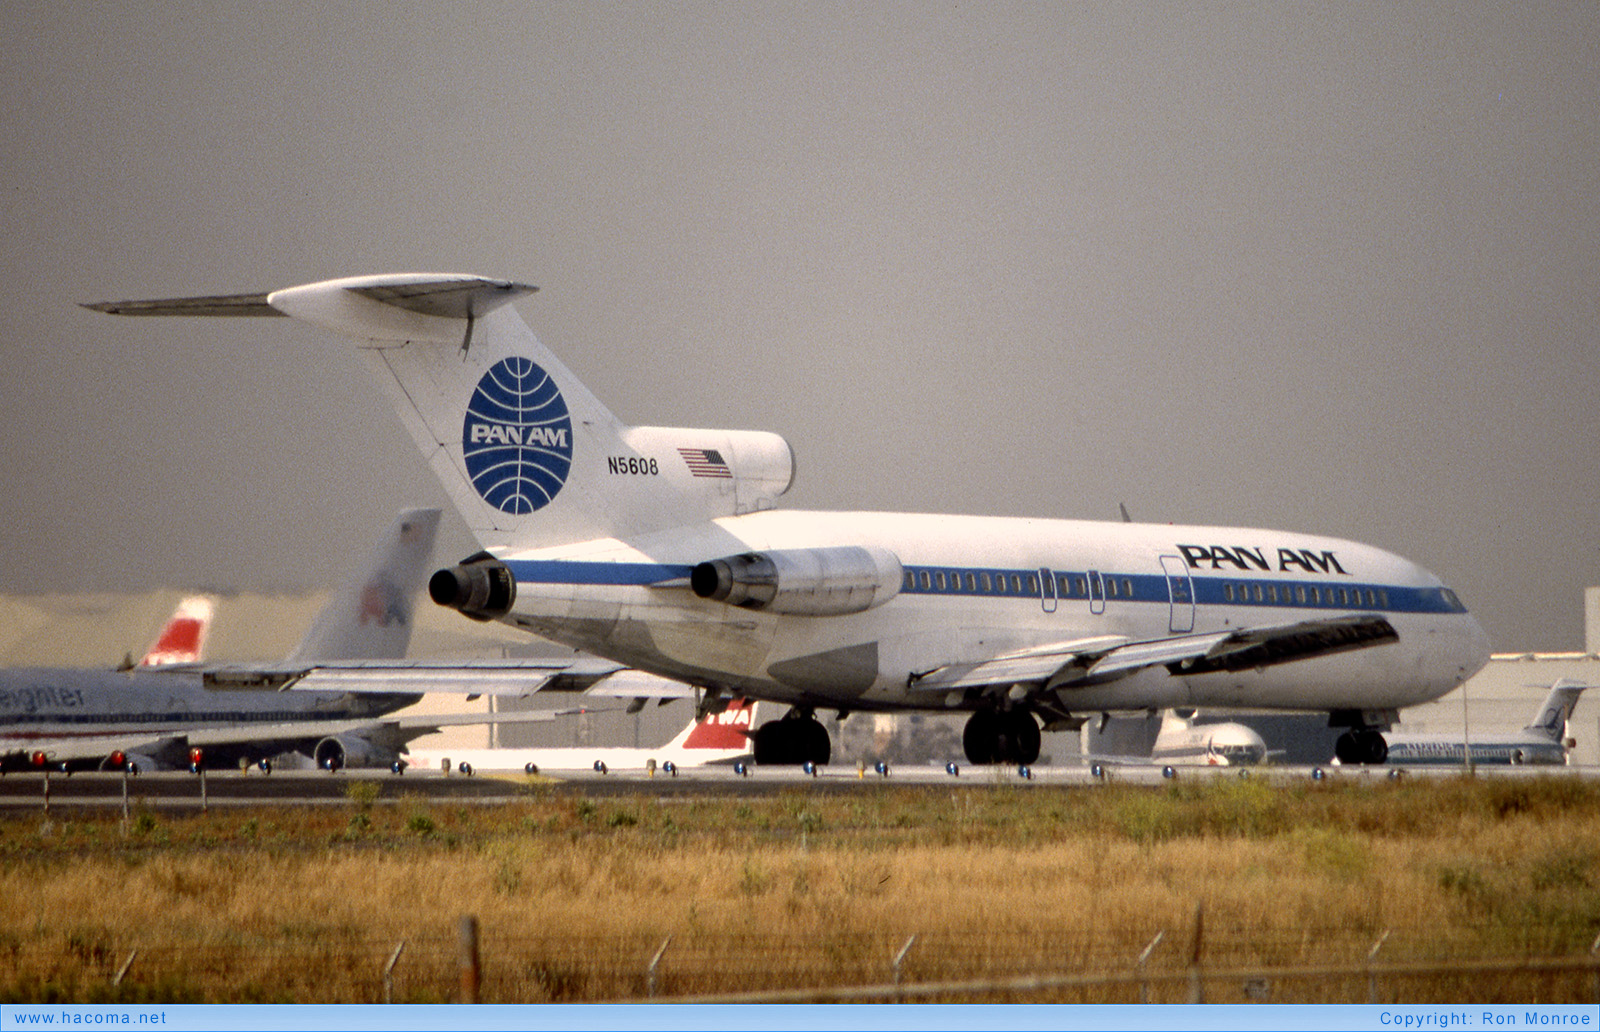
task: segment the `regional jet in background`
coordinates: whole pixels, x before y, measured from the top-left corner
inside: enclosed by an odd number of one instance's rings
[[[634,772],[675,774],[678,770],[713,765],[731,765],[742,759],[752,759],[750,739],[754,732],[757,704],[745,699],[732,699],[721,712],[693,716],[680,732],[666,744],[652,748],[608,747],[556,747],[412,750],[408,758],[410,768],[469,774],[492,771],[518,771],[528,774],[555,771],[590,770],[602,773]]]
[[[1245,725],[1234,722],[1195,724],[1192,711],[1185,711],[1187,717],[1171,709],[1163,712],[1163,722],[1151,752],[1150,761],[1157,764],[1223,766],[1247,766],[1260,764],[1268,760],[1269,750],[1259,734]]]
[[[282,693],[275,691],[217,693],[202,686],[205,675],[224,671],[240,677],[247,667],[204,667],[193,664],[144,665],[123,671],[61,668],[19,668],[0,671],[0,771],[42,767],[60,770],[107,769],[180,769],[195,764],[259,762],[288,751],[302,751],[323,767],[392,765],[412,739],[450,725],[499,720],[547,720],[560,714],[384,716],[419,699],[417,694]],[[410,640],[414,604],[427,566],[440,513],[436,508],[402,512],[388,530],[368,569],[338,593],[318,617],[292,657],[298,661],[356,665],[375,658],[403,656]]]
[[[289,315],[353,337],[483,550],[429,580],[432,599],[481,621],[490,619],[704,691],[703,705],[738,696],[790,705],[788,715],[758,727],[752,745],[757,763],[827,762],[832,744],[815,711],[965,710],[964,750],[970,762],[1036,762],[1042,730],[1073,730],[1091,713],[1189,706],[1327,711],[1342,734],[1337,751],[1350,762],[1382,762],[1385,731],[1403,708],[1443,696],[1485,664],[1486,635],[1456,596],[1433,574],[1399,556],[1355,542],[1276,530],[896,513],[783,511],[773,508],[792,482],[796,463],[786,440],[765,432],[633,426],[622,424],[529,330],[508,302],[535,289],[509,281],[453,274],[398,274],[310,283],[267,294],[100,303],[89,308],[124,315]]]
[[[1568,754],[1575,742],[1567,736],[1567,726],[1580,695],[1590,685],[1563,678],[1554,683],[1531,723],[1516,734],[1468,741],[1462,736],[1386,733],[1388,763],[1392,765],[1463,765],[1469,760],[1474,765],[1559,765],[1568,763]]]

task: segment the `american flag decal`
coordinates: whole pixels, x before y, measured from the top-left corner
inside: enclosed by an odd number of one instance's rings
[[[710,449],[684,448],[680,447],[679,451],[694,477],[725,478],[732,479],[732,472],[718,450]]]

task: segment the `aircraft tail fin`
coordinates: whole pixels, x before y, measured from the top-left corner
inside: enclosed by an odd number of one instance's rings
[[[196,663],[203,659],[205,641],[214,615],[214,602],[209,596],[191,596],[183,599],[153,643],[137,664],[139,668],[186,663]]]
[[[625,426],[533,334],[508,302],[535,292],[529,285],[470,275],[411,273],[316,282],[264,294],[100,303],[87,308],[122,315],[290,315],[353,338],[469,528],[492,551],[634,535],[769,507],[791,484],[795,463],[786,441],[770,433]]]
[[[1547,737],[1553,741],[1560,741],[1580,695],[1589,685],[1570,679],[1560,679],[1554,683],[1542,704],[1535,720],[1524,728],[1524,732]]]
[[[754,730],[754,701],[743,698],[731,699],[726,707],[721,713],[708,713],[703,717],[690,723],[670,742],[668,747],[680,747],[686,750],[748,750],[750,746],[749,732]]]
[[[422,586],[441,513],[436,508],[402,510],[385,533],[367,566],[355,578],[343,585],[316,618],[288,662],[319,662],[335,660],[397,658],[404,656],[411,638],[415,603]]]

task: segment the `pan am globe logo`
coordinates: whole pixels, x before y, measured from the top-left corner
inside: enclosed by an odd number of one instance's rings
[[[501,511],[514,515],[527,515],[548,505],[564,485],[571,467],[573,445],[571,421],[567,406],[552,377],[530,359],[516,356],[498,361],[480,380],[468,406],[463,425],[463,445],[466,468],[475,489],[483,499]]]

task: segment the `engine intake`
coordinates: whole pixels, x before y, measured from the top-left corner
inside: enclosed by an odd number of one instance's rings
[[[471,619],[485,621],[505,615],[510,612],[515,599],[515,579],[508,567],[485,552],[466,559],[457,566],[437,571],[431,577],[428,585],[429,595],[436,604],[455,609]]]
[[[855,546],[838,547],[754,552],[703,562],[691,569],[690,586],[696,596],[751,609],[784,614],[820,616],[860,613],[887,601],[900,591],[903,574],[899,557],[884,549]]]

